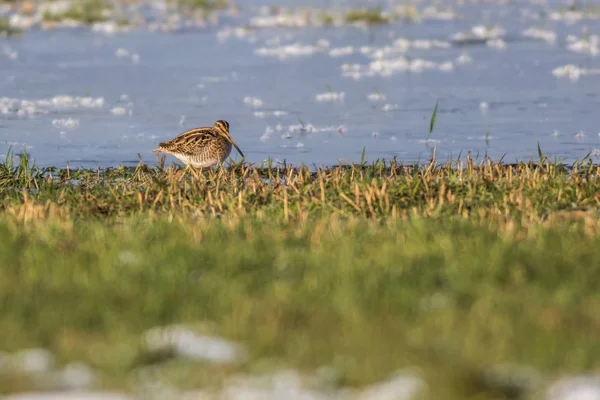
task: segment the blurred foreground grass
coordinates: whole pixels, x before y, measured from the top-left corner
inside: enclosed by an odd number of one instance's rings
[[[340,386],[360,386],[380,380],[402,367],[419,367],[429,386],[426,398],[522,398],[525,389],[486,378],[491,367],[506,364],[533,366],[547,378],[600,368],[600,294],[596,284],[600,273],[599,168],[582,162],[568,168],[542,159],[539,164],[505,165],[465,160],[459,165],[402,166],[394,162],[317,170],[239,165],[194,176],[163,167],[88,171],[35,169],[23,157],[17,166],[10,160],[0,166],[0,326],[2,330],[1,352],[30,347],[45,347],[56,353],[60,362],[83,361],[102,371],[102,386],[130,388],[136,371],[152,360],[141,344],[141,333],[155,326],[173,324],[209,324],[211,333],[241,342],[249,353],[243,365],[222,367],[168,362],[162,364],[171,381],[184,388],[213,383],[233,372],[290,367],[308,372],[327,364],[340,372]],[[0,372],[0,392],[28,389],[29,380]]]

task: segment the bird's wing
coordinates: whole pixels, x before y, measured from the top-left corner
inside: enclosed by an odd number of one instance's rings
[[[170,141],[159,143],[159,149],[177,153],[188,154],[196,153],[200,149],[207,146],[215,137],[212,128],[206,127],[196,128],[183,133]]]

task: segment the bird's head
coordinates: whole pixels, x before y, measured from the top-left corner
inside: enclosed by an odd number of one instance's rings
[[[223,120],[219,120],[214,123],[213,128],[216,132],[217,134],[222,136],[223,137],[235,147],[242,157],[244,157],[244,155],[235,142],[229,133],[229,124],[227,121]]]

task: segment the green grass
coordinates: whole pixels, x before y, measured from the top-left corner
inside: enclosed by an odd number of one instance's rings
[[[211,325],[210,332],[245,344],[249,360],[238,366],[214,367],[175,360],[156,364],[176,385],[187,388],[215,384],[231,373],[290,367],[309,372],[327,364],[339,370],[341,386],[361,386],[381,380],[400,368],[418,367],[429,385],[428,399],[526,398],[539,387],[516,388],[506,376],[490,381],[488,370],[499,364],[532,365],[548,380],[564,374],[600,369],[600,345],[596,338],[600,323],[600,295],[595,284],[600,273],[599,168],[585,161],[568,167],[541,159],[539,164],[523,163],[511,166],[465,159],[459,164],[400,165],[394,161],[323,169],[255,167],[244,164],[183,177],[177,169],[159,167],[118,168],[104,171],[37,169],[24,157],[16,164],[10,156],[0,169],[0,324],[3,334],[0,350],[10,352],[37,345],[53,350],[60,362],[85,361],[102,372],[102,387],[132,389],[132,379],[150,358],[141,345],[141,334],[150,327],[175,323]],[[0,372],[0,392],[29,389],[33,382]]]
[[[320,12],[318,15],[317,19],[319,23],[326,26],[330,26],[334,24],[336,22],[335,21],[334,17],[326,12]]]
[[[20,30],[10,25],[9,20],[5,17],[4,16],[0,16],[0,37],[5,36],[12,36],[20,33]]]
[[[71,5],[64,13],[58,14],[53,14],[47,11],[43,16],[43,20],[47,22],[58,22],[66,20],[72,20],[81,22],[87,25],[90,25],[99,22],[104,22],[110,19],[113,9],[112,4],[106,0],[83,0],[74,2]]]
[[[179,6],[187,7],[193,9],[201,9],[206,10],[221,9],[225,8],[228,4],[228,0],[177,0]]]
[[[351,10],[346,13],[345,18],[346,23],[364,23],[368,25],[373,25],[386,24],[390,22],[390,18],[389,18],[384,15],[379,7],[372,9],[363,9]]]

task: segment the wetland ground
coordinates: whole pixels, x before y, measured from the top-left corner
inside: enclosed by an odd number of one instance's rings
[[[110,2],[87,0],[43,2],[11,1],[0,5],[0,155],[0,253],[0,396],[3,400],[86,399],[392,399],[526,399],[575,400],[600,398],[600,298],[596,282],[600,272],[598,131],[598,9],[588,2],[391,2],[332,1],[240,2],[196,1]],[[212,124],[217,119],[227,119],[246,158],[193,176],[150,153],[157,143],[193,126]]]

